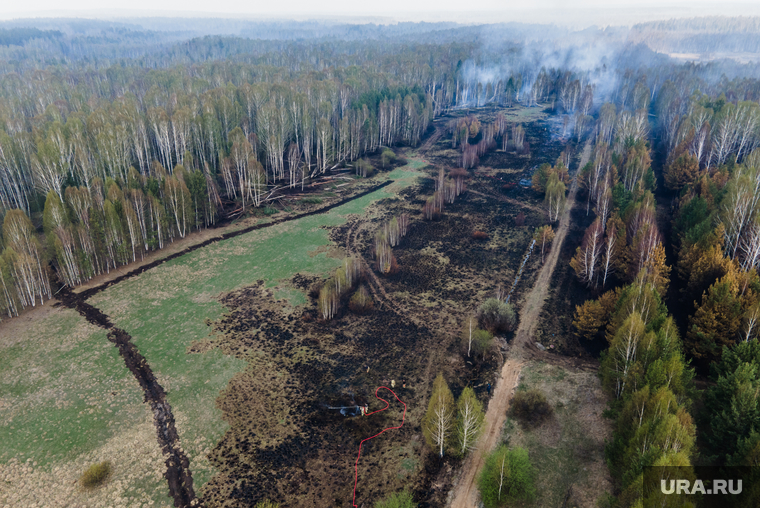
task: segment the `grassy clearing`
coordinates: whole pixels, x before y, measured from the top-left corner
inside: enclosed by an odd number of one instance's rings
[[[188,347],[195,341],[205,339],[209,332],[206,322],[216,321],[225,310],[217,299],[221,295],[263,279],[266,288],[275,288],[275,298],[283,298],[292,306],[308,301],[303,293],[287,285],[295,273],[327,274],[338,266],[344,254],[329,241],[329,228],[345,223],[349,214],[362,214],[374,201],[395,196],[393,192],[381,189],[323,214],[312,216],[249,233],[223,242],[216,243],[173,260],[107,290],[92,298],[90,302],[110,316],[117,325],[127,330],[166,390],[173,408],[183,446],[191,460],[191,467],[197,487],[206,483],[214,472],[206,457],[212,446],[221,438],[227,427],[221,420],[221,413],[216,406],[217,397],[235,375],[245,370],[247,363],[222,354],[217,348],[202,354],[187,354]],[[397,182],[392,187],[410,186],[419,174],[413,171],[421,163],[406,170],[400,168],[388,175]]]
[[[542,363],[532,362],[522,369],[519,390],[538,389],[544,393],[553,409],[553,415],[536,427],[525,427],[512,418],[506,420],[503,436],[511,447],[517,446],[526,448],[537,473],[538,497],[534,506],[562,506],[571,486],[572,492],[567,507],[596,506],[597,501],[607,492],[611,492],[612,487],[604,459],[604,439],[609,438],[611,431],[609,422],[601,417],[606,401],[595,373],[570,371],[561,367]]]
[[[132,500],[168,505],[167,489],[163,477],[161,453],[156,442],[149,408],[143,404],[142,392],[113,345],[107,340],[105,331],[88,324],[73,310],[47,307],[3,324],[0,330],[0,420],[0,498],[0,505],[29,506],[41,499],[39,506],[67,506],[91,498],[113,499],[120,492],[133,492]],[[112,481],[94,494],[82,493],[75,485],[86,466],[105,460],[112,461],[117,486]]]

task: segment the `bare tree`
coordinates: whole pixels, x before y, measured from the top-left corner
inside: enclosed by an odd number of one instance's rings
[[[586,231],[581,246],[578,247],[575,255],[570,263],[579,278],[590,287],[596,287],[598,279],[598,269],[604,245],[603,238],[604,232],[600,221],[598,217]]]

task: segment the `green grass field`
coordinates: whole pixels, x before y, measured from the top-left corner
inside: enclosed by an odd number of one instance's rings
[[[553,409],[553,415],[536,427],[525,427],[510,417],[506,421],[503,435],[509,445],[526,448],[537,475],[537,499],[534,506],[562,506],[568,491],[573,488],[566,507],[594,506],[612,487],[604,459],[604,440],[610,435],[610,422],[600,417],[605,405],[605,399],[597,375],[592,372],[576,372],[545,363],[531,362],[523,368],[518,390],[538,389],[544,393]]]
[[[112,498],[120,492],[128,493],[134,501],[156,502],[158,506],[168,505],[165,482],[157,470],[161,456],[154,434],[150,409],[144,404],[141,389],[125,366],[117,350],[106,338],[106,332],[87,323],[73,310],[47,307],[36,312],[33,321],[22,315],[23,322],[5,323],[0,341],[0,487],[0,505],[29,506],[37,499],[43,500],[41,506],[62,506],[88,499]],[[101,460],[111,460],[117,463],[110,485],[93,493],[82,493],[73,485],[87,465]]]
[[[205,456],[227,429],[215,404],[218,395],[235,373],[245,370],[245,362],[224,355],[217,349],[201,354],[188,354],[187,349],[193,342],[209,336],[206,320],[216,321],[225,310],[218,300],[219,296],[263,279],[266,286],[275,288],[275,294],[295,305],[307,303],[306,295],[289,285],[289,281],[297,272],[326,276],[339,265],[344,255],[342,248],[337,248],[329,241],[329,228],[345,223],[350,214],[362,214],[374,201],[395,196],[395,190],[411,184],[419,174],[414,171],[424,164],[415,160],[407,169],[397,169],[387,176],[395,181],[390,190],[382,189],[325,213],[251,232],[223,242],[219,242],[166,263],[96,295],[89,302],[110,316],[116,325],[127,330],[168,393],[184,448],[190,458],[195,483],[199,486],[208,481],[213,471]]]
[[[103,330],[90,325],[73,310],[47,307],[0,326],[0,506],[99,504],[106,506],[170,506],[161,453],[157,444],[150,409],[144,404],[141,390]],[[416,160],[403,168],[379,175],[379,179],[393,178],[394,184],[326,213],[264,229],[211,245],[174,260],[109,289],[89,300],[130,333],[169,396],[183,445],[191,461],[196,489],[211,478],[213,471],[205,456],[227,429],[214,402],[233,375],[245,369],[245,362],[225,356],[215,349],[202,354],[187,354],[187,349],[194,341],[208,337],[207,319],[214,321],[226,311],[217,299],[227,292],[262,280],[275,290],[275,295],[295,306],[307,303],[306,295],[286,282],[298,272],[327,276],[339,263],[344,253],[329,241],[329,227],[344,224],[350,214],[363,214],[375,201],[395,196],[398,190],[414,182],[423,163]],[[105,486],[88,493],[77,486],[77,478],[91,464],[110,459],[115,470]]]

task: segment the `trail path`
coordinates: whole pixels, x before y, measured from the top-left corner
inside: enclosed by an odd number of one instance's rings
[[[478,504],[478,491],[476,483],[477,475],[483,466],[488,453],[495,448],[499,440],[511,399],[519,380],[521,368],[531,355],[525,348],[531,339],[546,298],[553,273],[558,261],[562,245],[569,229],[570,214],[574,204],[577,190],[577,181],[574,177],[570,190],[551,249],[540,271],[533,287],[527,295],[520,312],[520,320],[514,341],[510,348],[485,416],[484,429],[477,446],[464,463],[459,482],[455,487],[450,508],[476,508]],[[579,166],[580,169],[587,163],[591,152],[591,143],[586,143]]]
[[[439,126],[435,126],[435,132],[417,149],[417,153],[423,156],[427,154],[444,134],[443,129]]]

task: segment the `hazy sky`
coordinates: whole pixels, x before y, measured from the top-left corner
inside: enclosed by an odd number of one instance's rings
[[[0,18],[71,16],[109,18],[140,15],[174,15],[187,16],[236,14],[245,17],[306,17],[344,15],[355,16],[387,16],[402,20],[439,20],[491,22],[508,20],[534,22],[544,21],[581,26],[593,24],[628,24],[644,20],[707,15],[760,15],[760,0],[742,0],[705,2],[685,0],[482,0],[475,1],[431,0],[382,0],[371,2],[364,0],[122,0],[107,2],[100,0],[27,0],[19,2],[6,0],[0,3]]]

